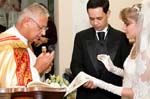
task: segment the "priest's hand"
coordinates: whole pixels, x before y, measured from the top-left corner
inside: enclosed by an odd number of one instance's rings
[[[38,71],[40,74],[46,72],[48,69],[50,72],[52,65],[52,64],[54,57],[54,51],[50,53],[49,52],[45,53],[41,53],[37,58],[35,65],[35,67]]]

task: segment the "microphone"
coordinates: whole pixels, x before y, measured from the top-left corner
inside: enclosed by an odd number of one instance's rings
[[[48,52],[50,52],[50,53],[55,50],[55,45],[49,45],[48,48]]]

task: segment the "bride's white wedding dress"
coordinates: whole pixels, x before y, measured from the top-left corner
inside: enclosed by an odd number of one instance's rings
[[[128,88],[132,88],[133,86],[133,82],[135,78],[136,72],[135,73],[136,69],[136,66],[135,59],[132,59],[130,54],[126,59],[124,63],[124,70],[123,74],[124,72],[123,76],[124,74],[123,79],[123,87]],[[130,98],[124,97],[122,95],[122,99],[128,99]]]

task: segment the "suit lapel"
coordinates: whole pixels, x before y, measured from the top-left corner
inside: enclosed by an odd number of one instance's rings
[[[115,57],[119,46],[119,41],[117,40],[113,40],[114,37],[115,39],[115,34],[113,32],[113,28],[109,26],[108,32],[106,37],[107,47],[108,54],[109,54],[112,60],[114,60]]]
[[[87,46],[88,53],[92,62],[92,63],[96,69],[97,61],[96,57],[97,55],[96,44],[96,40],[87,40],[86,44]]]
[[[97,69],[97,58],[96,60],[97,54],[97,49],[96,48],[97,44],[96,46],[97,39],[95,30],[92,28],[91,29],[89,34],[90,38],[91,39],[87,39],[85,43],[86,45],[87,51],[89,55],[91,61],[93,65],[93,67],[95,70],[96,71]],[[96,73],[98,72],[96,72],[94,72]]]

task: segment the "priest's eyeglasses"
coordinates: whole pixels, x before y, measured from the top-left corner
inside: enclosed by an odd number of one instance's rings
[[[41,26],[32,18],[30,18],[37,26],[38,27],[40,31],[47,31],[48,29],[48,27],[46,26]]]

